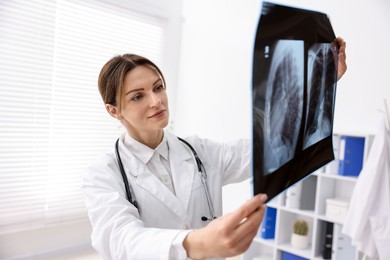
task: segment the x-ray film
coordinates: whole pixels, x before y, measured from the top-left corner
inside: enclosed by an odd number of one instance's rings
[[[264,2],[256,36],[253,64],[252,92],[253,110],[253,168],[254,194],[266,193],[270,200],[284,190],[334,159],[332,142],[333,116],[336,84],[337,80],[337,61],[338,47],[334,42],[335,36],[328,17],[323,13],[295,8]]]

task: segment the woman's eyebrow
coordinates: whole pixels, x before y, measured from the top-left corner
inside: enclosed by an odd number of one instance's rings
[[[137,88],[139,89],[134,89],[127,92],[125,95],[127,95],[133,92],[141,91],[145,89],[141,88]]]
[[[159,78],[152,84],[154,85],[159,82],[163,80],[160,78]]]
[[[136,88],[138,89],[133,89],[129,91],[125,94],[125,96],[133,92],[142,91],[145,89],[143,88]],[[157,84],[158,82],[162,81],[161,77],[160,79],[159,77],[153,84],[153,86]]]

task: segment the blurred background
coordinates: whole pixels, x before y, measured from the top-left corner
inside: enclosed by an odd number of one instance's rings
[[[83,171],[92,160],[105,151],[112,149],[116,138],[124,130],[105,110],[97,89],[97,76],[103,64],[115,54],[136,53],[150,58],[162,69],[167,81],[171,115],[169,128],[179,136],[194,134],[220,141],[251,137],[251,92],[252,55],[256,30],[261,10],[261,0],[216,0],[212,1],[170,0],[0,0],[0,239],[0,259],[74,259],[85,256],[91,259],[100,259],[95,254],[91,255],[90,226],[80,188]],[[361,134],[374,133],[381,118],[385,99],[390,97],[388,82],[390,51],[389,17],[390,3],[386,0],[357,0],[352,3],[346,0],[290,1],[271,1],[327,13],[336,35],[346,39],[348,71],[338,84],[335,115],[334,132]],[[224,187],[224,212],[231,211],[252,195],[251,184],[247,182]]]

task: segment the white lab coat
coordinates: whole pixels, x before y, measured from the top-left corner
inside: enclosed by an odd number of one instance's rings
[[[209,217],[210,213],[205,194],[192,152],[175,136],[165,131],[169,148],[170,165],[176,196],[139,160],[127,150],[123,143],[124,135],[120,137],[119,148],[124,167],[139,207],[139,211],[127,201],[122,177],[117,162],[114,149],[95,162],[86,172],[82,188],[85,196],[88,213],[93,228],[92,237],[92,243],[95,249],[106,259],[168,259],[172,241],[181,230],[201,228],[209,223],[201,220],[202,216]],[[196,150],[207,171],[207,180],[216,216],[222,216],[222,186],[230,183],[239,182],[250,176],[250,146],[248,140],[241,140],[234,143],[220,144],[194,136],[186,139]]]
[[[360,174],[355,187],[353,193],[343,229],[343,232],[351,237],[353,244],[362,252],[371,259],[378,259],[385,260],[390,259],[390,164],[390,137],[383,121],[379,131],[376,135],[367,160]]]

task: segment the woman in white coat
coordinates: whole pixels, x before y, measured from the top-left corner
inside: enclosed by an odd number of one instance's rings
[[[249,142],[242,140],[230,143],[218,143],[194,136],[186,139],[196,152],[207,173],[206,185],[202,180],[194,154],[189,146],[164,129],[168,125],[169,117],[168,102],[164,77],[158,67],[146,58],[135,55],[126,54],[113,58],[104,65],[99,76],[99,90],[109,114],[121,121],[127,130],[118,140],[118,151],[123,163],[124,173],[128,180],[132,198],[130,203],[127,195],[118,160],[114,150],[106,153],[90,167],[85,175],[83,186],[88,212],[93,229],[92,242],[95,249],[106,259],[187,259],[220,258],[237,255],[247,250],[258,231],[264,212],[264,203],[267,199],[266,194],[260,194],[247,201],[238,209],[222,216],[222,186],[231,183],[238,182],[250,177],[250,161],[251,155]],[[345,42],[338,37],[339,51],[338,79],[346,72]]]
[[[99,76],[99,89],[107,110],[111,115],[121,121],[127,130],[119,139],[118,149],[130,187],[132,198],[136,200],[138,208],[127,200],[125,188],[114,150],[105,154],[90,167],[85,175],[83,187],[89,216],[93,227],[92,242],[96,250],[106,259],[184,259],[188,257],[197,259],[225,257],[240,254],[247,249],[257,232],[263,216],[266,195],[257,195],[232,213],[222,216],[222,185],[240,181],[250,177],[250,146],[248,141],[220,144],[194,136],[186,139],[198,155],[206,170],[208,191],[202,181],[194,156],[189,147],[175,136],[164,129],[169,122],[169,113],[165,82],[163,75],[157,66],[144,57],[126,54],[112,58],[103,68]],[[212,202],[209,207],[208,196]]]

